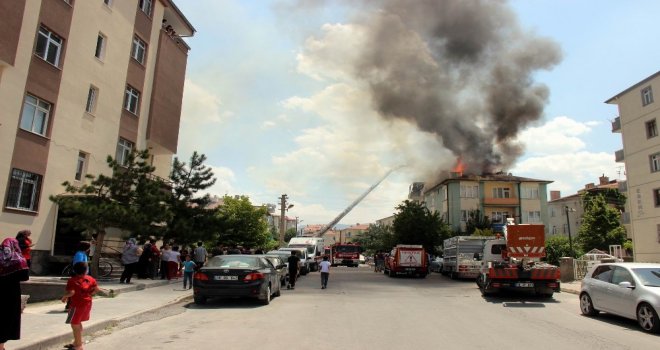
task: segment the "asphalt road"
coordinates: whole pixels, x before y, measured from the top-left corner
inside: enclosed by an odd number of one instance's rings
[[[335,267],[331,273],[328,289],[321,290],[319,273],[311,273],[300,280],[294,291],[285,290],[266,307],[248,300],[210,300],[207,305],[199,306],[189,303],[173,305],[156,312],[150,317],[97,334],[85,345],[86,349],[353,349],[509,349],[658,349],[660,336],[643,333],[634,321],[607,315],[591,318],[580,315],[577,295],[561,293],[549,300],[526,295],[512,295],[496,298],[482,298],[473,281],[454,281],[435,273],[424,279],[390,278],[365,266],[358,268]]]

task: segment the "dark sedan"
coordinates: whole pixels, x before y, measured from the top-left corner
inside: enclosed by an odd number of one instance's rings
[[[205,304],[208,298],[217,297],[225,298],[230,297],[249,297],[258,299],[264,305],[270,304],[271,296],[279,296],[281,292],[280,285],[280,277],[275,266],[263,256],[245,255],[224,255],[211,258],[199,271],[194,274],[193,291],[195,304]]]
[[[283,261],[281,257],[276,255],[265,255],[265,258],[270,261],[275,268],[278,272],[280,280],[280,286],[286,286],[288,282],[289,276],[289,272],[287,266],[287,262]]]

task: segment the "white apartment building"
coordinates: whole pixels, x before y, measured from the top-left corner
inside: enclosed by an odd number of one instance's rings
[[[629,216],[624,216],[623,221],[629,231],[627,236],[633,239],[635,261],[644,262],[660,262],[660,138],[658,134],[658,123],[660,119],[660,102],[654,102],[654,93],[660,92],[660,71],[650,76],[604,102],[617,105],[619,114],[612,124],[612,132],[621,133],[624,148],[615,152],[616,161],[625,163],[627,181],[619,187],[628,197]]]

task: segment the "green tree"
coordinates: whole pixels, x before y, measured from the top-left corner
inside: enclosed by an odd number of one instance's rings
[[[480,233],[490,229],[492,236],[492,225],[491,221],[488,216],[484,216],[479,209],[478,209],[468,211],[468,218],[466,224],[466,231],[467,235],[481,235]]]
[[[219,241],[225,244],[234,245],[232,244],[241,245],[247,247],[270,247],[273,240],[266,221],[267,207],[254,207],[247,196],[242,196],[235,198],[228,196],[223,197],[224,204],[218,210],[221,231]]]
[[[582,223],[578,231],[577,241],[584,251],[588,251],[595,248],[605,251],[609,251],[609,245],[623,245],[626,239],[626,233],[625,229],[620,223],[620,211],[608,204],[605,197],[602,194],[590,195],[583,196],[583,201],[584,213],[582,217]]]
[[[291,238],[296,237],[297,233],[295,228],[290,228],[285,231],[284,240],[284,242],[289,242]],[[279,239],[279,238],[280,237],[276,238]]]
[[[438,254],[438,249],[441,245],[443,240],[451,236],[451,228],[444,222],[439,213],[435,212],[431,213],[425,206],[420,203],[407,200],[398,206],[396,216],[393,223],[394,241],[398,244],[418,244],[423,245],[426,251],[432,254]]]
[[[560,261],[560,257],[567,257],[572,256],[570,249],[570,244],[569,240],[567,236],[556,235],[549,237],[546,241],[546,259],[548,263],[558,266]],[[574,244],[573,248],[575,252],[575,256],[579,256],[583,255],[582,250]]]
[[[184,245],[199,241],[212,241],[217,240],[219,223],[216,210],[207,208],[211,200],[210,195],[199,196],[198,193],[214,185],[216,181],[212,169],[203,164],[207,159],[204,154],[198,154],[195,150],[188,163],[180,161],[178,157],[174,159],[172,169],[169,178],[171,182],[172,190],[169,204],[172,215],[168,221],[164,239],[168,240],[172,239]]]
[[[355,238],[353,242],[359,243],[366,251],[366,253],[370,255],[378,251],[390,251],[395,244],[392,226],[381,224],[371,224],[363,234]]]
[[[120,164],[109,155],[107,159],[108,166],[112,169],[112,177],[101,174],[97,176],[88,175],[86,182],[79,186],[64,181],[65,195],[50,196],[50,200],[58,204],[59,209],[65,212],[76,214],[67,222],[78,229],[87,231],[90,235],[96,233],[97,252],[102,252],[106,230],[110,226],[130,231],[137,236],[146,236],[158,232],[160,223],[165,222],[169,216],[169,210],[164,204],[167,197],[163,181],[153,175],[155,168],[150,165],[150,156],[148,150],[130,152],[124,164]],[[94,277],[98,275],[98,263],[100,254],[95,254],[92,261],[91,272]]]

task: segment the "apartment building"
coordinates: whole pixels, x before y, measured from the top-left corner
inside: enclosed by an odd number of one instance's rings
[[[14,236],[20,229],[31,229],[33,242],[33,270],[39,274],[53,253],[56,240],[58,210],[48,197],[63,193],[63,181],[81,185],[87,174],[109,174],[106,158],[110,155],[123,162],[132,149],[150,149],[157,176],[167,178],[177,148],[184,80],[189,47],[182,38],[192,36],[196,30],[171,0],[0,0],[0,143],[0,197],[3,201],[0,213],[0,237]]]
[[[616,151],[615,156],[616,161],[625,163],[626,175],[627,180],[618,188],[627,196],[630,215],[625,215],[622,219],[628,230],[628,235],[633,241],[635,261],[646,262],[660,262],[660,138],[658,134],[658,123],[660,119],[660,103],[654,101],[654,92],[660,91],[660,71],[635,84],[609,99],[605,103],[617,105],[619,114],[612,123],[612,132],[622,134],[623,149]]]
[[[337,243],[349,243],[353,242],[356,238],[360,237],[363,233],[367,231],[369,227],[369,224],[363,224],[357,223],[346,228],[338,230],[338,237],[335,237]]]
[[[476,175],[468,175],[460,173],[452,173],[450,177],[424,191],[424,203],[430,211],[440,213],[445,221],[457,232],[466,232],[466,225],[470,210],[478,210],[484,215],[489,217],[495,230],[500,230],[505,223],[507,218],[514,218],[516,223],[526,223],[545,224],[547,233],[547,186],[551,181],[533,179],[515,176],[503,173]]]

